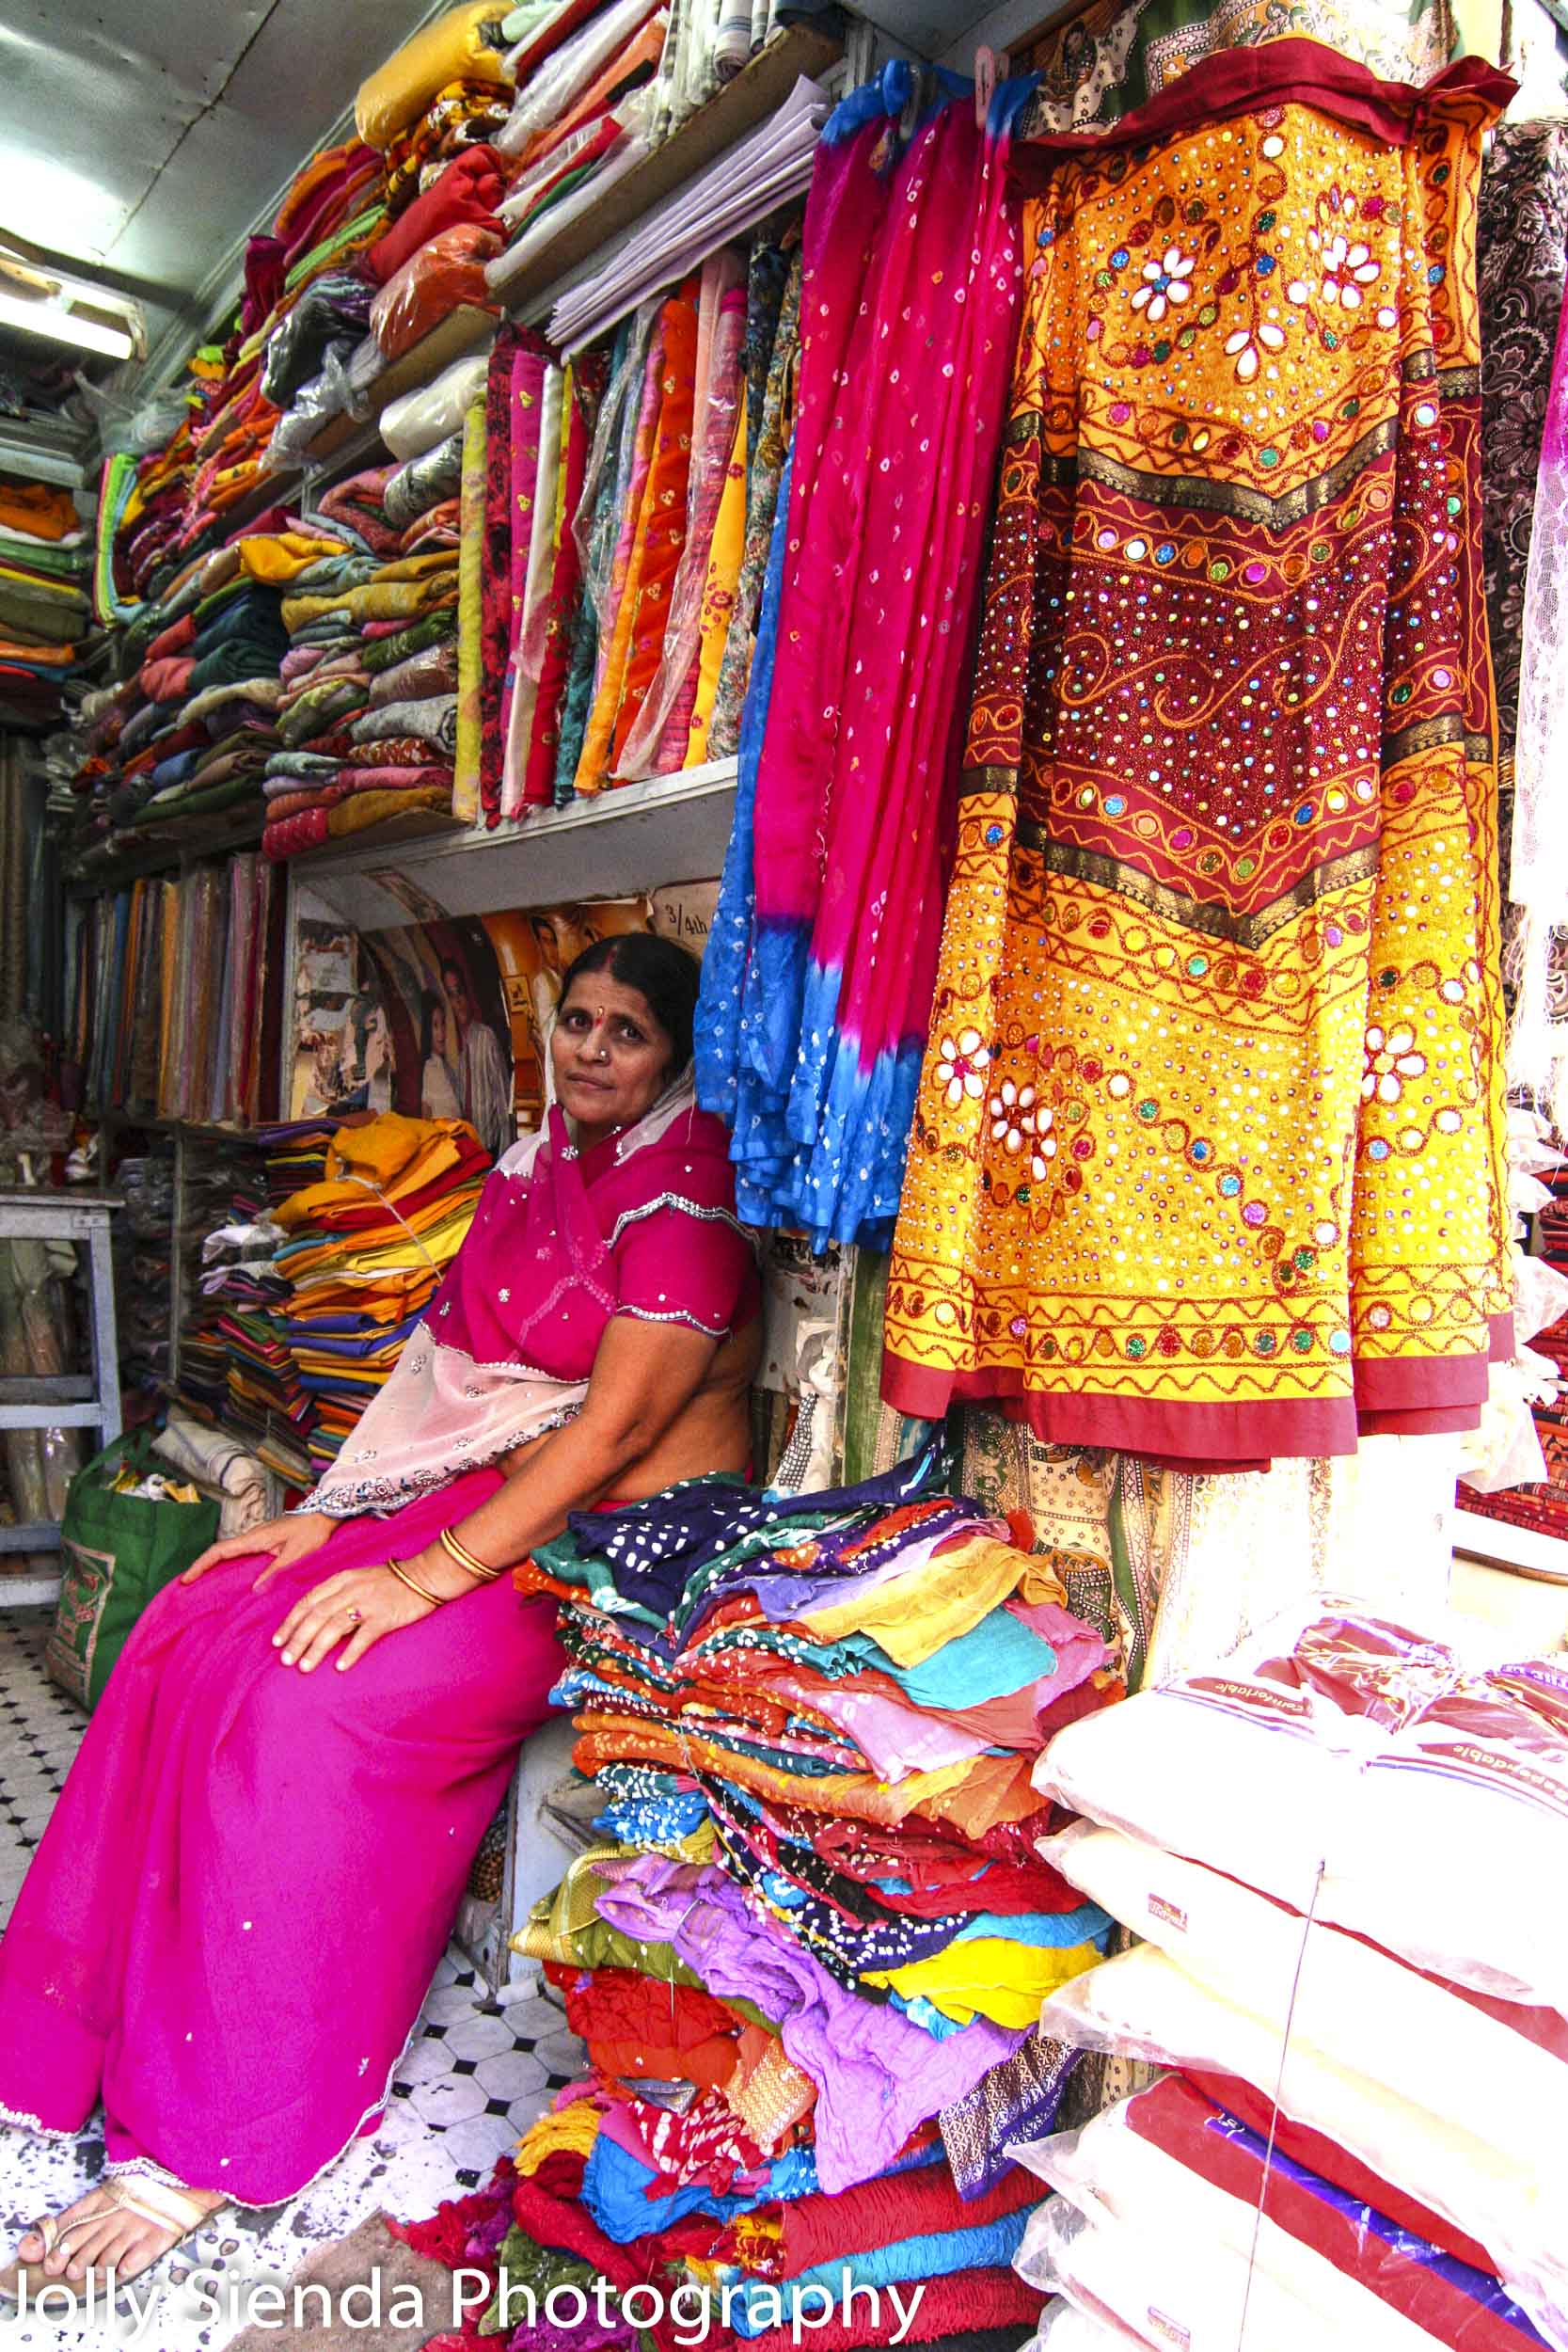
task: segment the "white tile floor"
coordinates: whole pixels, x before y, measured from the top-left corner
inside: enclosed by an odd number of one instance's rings
[[[235,2280],[286,2280],[317,2247],[339,2239],[378,2207],[404,2219],[429,2215],[442,2200],[479,2185],[561,2086],[581,2071],[581,2050],[548,2000],[526,1999],[501,2010],[490,2001],[465,1960],[451,1954],[442,1962],[379,2133],[358,2142],[316,2186],[278,2208],[220,2215],[164,2266],[168,2278],[154,2327],[135,2340],[154,2352],[214,2352],[238,2329],[224,2319],[205,2320],[181,2310],[180,2283],[191,2267],[217,2268]],[[86,1718],[47,1680],[42,1664],[47,1613],[0,1609],[0,1924],[8,1913],[82,1733]],[[102,2139],[91,2125],[76,2141],[49,2140],[0,2125],[0,2245],[5,2256],[28,2220],[76,2198],[103,2162]],[[132,2339],[135,2319],[128,2314],[111,2330],[8,2322],[0,2313],[0,2344],[7,2352],[60,2352]]]

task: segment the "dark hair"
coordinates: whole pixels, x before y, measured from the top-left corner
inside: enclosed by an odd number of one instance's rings
[[[578,955],[563,977],[559,1002],[563,1007],[578,977],[600,971],[641,994],[674,1047],[672,1078],[684,1070],[692,1057],[694,1019],[700,981],[700,965],[688,950],[673,942],[646,932],[629,932],[596,941]]]
[[[447,1022],[450,1033],[450,1016],[440,993],[427,988],[420,996],[421,1015],[420,1055],[421,1064],[430,1058],[433,1051],[435,1016],[439,1012]]]
[[[349,1016],[355,1054],[362,1062],[372,1023],[384,1011],[379,999],[373,993],[364,992],[355,998],[350,1007]]]

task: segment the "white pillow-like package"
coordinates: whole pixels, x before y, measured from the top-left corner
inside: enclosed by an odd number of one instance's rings
[[[488,373],[488,350],[455,361],[430,382],[389,403],[381,412],[378,421],[383,441],[392,456],[404,463],[449,437],[462,427],[468,408],[483,394]]]
[[[1135,2341],[1124,2328],[1110,2327],[1064,2298],[1055,2298],[1044,2309],[1038,2328],[1023,2352],[1122,2352],[1126,2345]]]
[[[1032,2215],[1014,2265],[1030,2283],[1069,2295],[1094,2317],[1120,2324],[1157,2352],[1323,2352],[1338,2340],[1347,2352],[1441,2352],[1445,2343],[1388,2306],[1311,2248],[1122,2126],[1117,2107],[1081,2132],[1016,2152],[1060,2192]]]
[[[1212,1869],[1114,1831],[1081,1822],[1043,1843],[1040,1850],[1064,1877],[1222,1998],[1252,2011],[1274,2037],[1275,2052],[1289,2030],[1352,2071],[1537,2171],[1561,2212],[1568,2169],[1568,2026],[1545,2010],[1496,2004],[1419,1974],[1370,1944],[1315,1919],[1310,1925],[1284,1905]],[[1475,2236],[1481,2233],[1462,2214],[1454,2217]]]
[[[1293,2122],[1320,2134],[1484,2249],[1513,2296],[1550,2343],[1568,2352],[1568,2241],[1561,2225],[1568,2183],[1466,2132],[1438,2113],[1412,2104],[1370,2076],[1348,2070],[1293,2030],[1282,2050],[1278,2027],[1213,1993],[1152,1945],[1144,1945],[1078,1977],[1047,1998],[1040,2031],[1069,2043],[1183,2071],[1240,2077]],[[1432,2096],[1442,2096],[1444,2051],[1431,2052]]]
[[[1445,1646],[1368,1615],[1355,1601],[1326,1599],[1304,1624],[1272,1629],[1218,1669],[1141,1693],[1060,1731],[1036,1768],[1036,1785],[1070,1810],[1212,1867],[1377,1943],[1416,1965],[1507,2001],[1535,2003],[1568,2014],[1568,1671],[1545,1661],[1474,1673]]]

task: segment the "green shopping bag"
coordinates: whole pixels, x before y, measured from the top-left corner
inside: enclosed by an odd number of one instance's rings
[[[113,1479],[124,1465],[139,1472],[164,1467],[152,1454],[150,1433],[144,1431],[119,1438],[72,1477],[61,1534],[62,1584],[45,1660],[52,1678],[88,1711],[95,1707],[132,1628],[150,1600],[218,1536],[218,1503],[161,1501],[111,1492]]]

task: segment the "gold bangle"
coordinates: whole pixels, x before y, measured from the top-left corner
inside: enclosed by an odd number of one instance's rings
[[[438,1539],[441,1546],[459,1567],[483,1583],[498,1581],[508,1572],[504,1566],[491,1566],[480,1561],[461,1544],[449,1528],[440,1532]]]
[[[417,1596],[428,1602],[434,1607],[444,1605],[445,1597],[435,1593],[417,1580],[404,1565],[396,1561],[388,1560],[384,1564],[396,1578]]]

